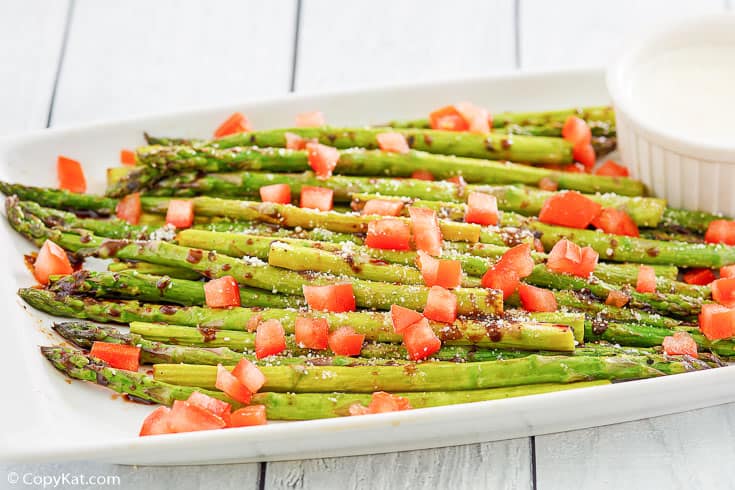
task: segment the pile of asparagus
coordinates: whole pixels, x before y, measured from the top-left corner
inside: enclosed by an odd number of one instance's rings
[[[679,281],[681,268],[714,268],[735,263],[735,247],[705,244],[702,235],[716,215],[669,208],[663,200],[645,196],[645,187],[637,180],[563,171],[572,161],[572,147],[560,137],[562,124],[571,113],[583,118],[591,128],[598,155],[615,147],[614,117],[609,107],[579,110],[495,115],[490,135],[431,130],[426,120],[390,122],[390,128],[297,128],[247,132],[209,141],[146,136],[148,145],[137,149],[135,166],[110,168],[105,197],[1,182],[9,224],[38,247],[49,239],[64,248],[78,265],[89,257],[111,260],[106,271],[79,270],[69,275],[52,277],[48,286],[19,289],[20,298],[37,310],[76,321],[55,324],[54,330],[70,344],[42,348],[42,355],[70,377],[95,383],[142,401],[169,405],[197,391],[239,405],[215,387],[216,365],[234,366],[243,358],[257,363],[267,382],[251,403],[266,405],[268,419],[299,420],[347,415],[352,403],[368,404],[372,392],[385,391],[406,397],[415,408],[512,397],[720,367],[735,355],[734,339],[711,342],[698,330],[696,318],[704,304],[711,302],[711,289]],[[363,241],[369,222],[381,217],[358,213],[365,203],[375,198],[435,209],[445,242],[442,257],[461,261],[463,284],[456,290],[459,318],[452,324],[429,322],[443,346],[428,360],[410,362],[388,312],[393,304],[422,311],[428,294],[413,251],[369,248]],[[536,219],[545,201],[556,192],[537,187],[550,180],[563,189],[577,190],[604,206],[625,210],[642,232],[638,238],[544,224]],[[521,242],[540,246],[533,256],[536,266],[523,282],[552,291],[560,310],[532,314],[521,310],[517,294],[505,300],[498,291],[482,288],[480,277],[511,247]],[[325,317],[331,330],[348,325],[367,339],[359,356],[347,357],[300,347],[293,339],[296,316]],[[549,250],[563,237],[595,250],[602,260],[588,279],[553,272],[544,264]],[[296,197],[304,185],[334,190],[335,210],[323,211],[258,201],[260,187],[287,182]],[[308,311],[301,288],[345,280],[352,282],[358,311],[345,313]],[[142,363],[153,365],[151,375],[112,368],[85,353],[95,341],[140,346]],[[310,170],[307,151],[285,149],[287,132],[341,149],[333,177],[318,179]],[[287,349],[280,354],[257,360],[252,322],[278,319],[287,333]],[[469,192],[494,194],[502,214],[497,228],[463,222]],[[241,308],[210,308],[205,305],[204,281],[232,275],[240,287]],[[191,229],[174,230],[163,220],[172,198],[193,200],[196,219]],[[699,358],[665,355],[660,347],[664,339],[678,330],[690,334],[699,348]],[[114,217],[119,200],[132,192],[140,192],[143,214],[138,225]],[[401,132],[412,149],[405,154],[379,151],[376,136],[385,131]],[[652,265],[656,272],[656,293],[634,291],[640,264]],[[625,293],[625,305],[605,304],[612,291]],[[432,172],[435,182],[409,178],[418,170]]]

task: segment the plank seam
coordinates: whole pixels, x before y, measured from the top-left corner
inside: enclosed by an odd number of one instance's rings
[[[69,5],[67,11],[58,62],[53,84],[46,124],[46,128],[49,128],[51,125],[59,80],[60,78],[66,51],[74,10],[75,0],[69,0]]]
[[[531,468],[531,481],[533,490],[537,490],[537,482],[536,459],[536,451],[535,436],[530,436],[530,446],[531,460],[530,464]]]
[[[264,490],[266,486],[266,480],[267,462],[262,462],[260,463],[259,464],[259,468],[258,489],[260,490]]]
[[[299,47],[300,27],[301,22],[302,0],[297,0],[296,7],[293,50],[291,78],[290,83],[290,92],[294,92],[295,90],[297,72]]]

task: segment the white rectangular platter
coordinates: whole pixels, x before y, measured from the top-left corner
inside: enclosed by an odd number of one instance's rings
[[[80,459],[132,464],[196,464],[283,460],[378,453],[490,441],[628,421],[735,401],[735,367],[724,368],[669,377],[518,398],[385,414],[314,421],[274,423],[259,427],[137,438],[140,423],[151,407],[124,402],[101,387],[66,379],[38,353],[38,347],[59,341],[49,329],[52,318],[30,309],[15,296],[16,289],[34,283],[21,258],[35,247],[21,238],[2,219],[0,223],[0,260],[5,266],[5,279],[0,282],[3,352],[0,358],[0,386],[4,387],[0,412],[0,461],[50,461]],[[460,100],[470,100],[496,111],[549,109],[608,103],[602,73],[598,71],[571,71],[505,76],[318,95],[297,95],[269,100],[69,128],[47,130],[0,142],[0,179],[36,185],[55,186],[55,159],[60,153],[82,161],[92,192],[103,192],[105,167],[117,164],[120,149],[141,145],[143,130],[159,135],[205,136],[235,109],[246,113],[256,128],[289,126],[298,112],[322,110],[331,124],[375,123],[403,117],[419,117],[435,107]]]

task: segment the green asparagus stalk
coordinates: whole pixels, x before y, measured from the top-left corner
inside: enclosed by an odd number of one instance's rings
[[[80,210],[93,212],[101,216],[107,216],[115,213],[115,209],[117,205],[118,200],[95,195],[76,193],[64,190],[28,186],[0,181],[0,192],[9,197],[15,195],[20,199],[26,201],[33,201],[43,206],[55,208]]]
[[[176,279],[197,280],[201,279],[201,275],[194,271],[168,266],[147,263],[143,262],[123,261],[115,261],[109,263],[107,268],[109,272],[137,272],[142,274],[146,274],[162,276],[168,276]]]

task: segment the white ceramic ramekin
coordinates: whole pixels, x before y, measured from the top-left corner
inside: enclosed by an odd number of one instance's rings
[[[735,121],[733,125],[733,140],[721,145],[703,143],[668,130],[664,127],[655,127],[642,118],[640,107],[636,107],[631,96],[631,81],[641,65],[655,56],[680,48],[702,45],[723,44],[732,45],[732,55],[722,63],[735,63],[735,15],[716,15],[689,20],[649,34],[642,38],[616,60],[607,72],[607,84],[616,112],[618,145],[622,162],[630,168],[632,176],[643,181],[654,195],[667,199],[670,206],[721,213],[730,216],[735,216]],[[735,97],[735,85],[730,97]]]

